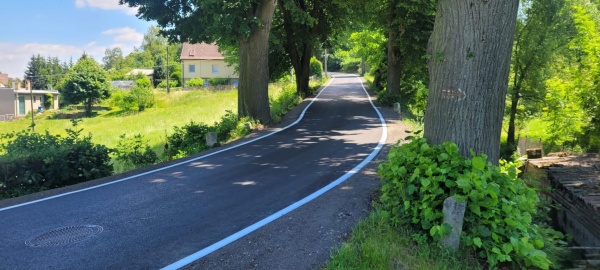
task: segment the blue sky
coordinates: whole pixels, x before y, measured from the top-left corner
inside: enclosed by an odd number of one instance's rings
[[[119,0],[0,0],[3,26],[0,31],[0,72],[9,74],[9,76],[22,78],[28,62],[32,55],[39,54],[46,56],[57,57],[62,60],[68,60],[72,57],[75,62],[84,51],[100,62],[107,48],[120,47],[126,54],[142,44],[143,35],[153,23],[139,19],[134,15],[138,10],[118,5]]]

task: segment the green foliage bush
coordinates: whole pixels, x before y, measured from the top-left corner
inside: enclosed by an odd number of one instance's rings
[[[165,80],[161,81],[157,86],[159,88],[166,88],[167,86],[167,81]],[[169,81],[169,84],[171,88],[177,87],[178,86],[178,82],[176,81]]]
[[[174,127],[174,133],[167,136],[167,144],[165,150],[165,156],[169,159],[178,158],[201,152],[210,148],[206,143],[205,135],[209,132],[217,132],[218,142],[226,142],[232,139],[241,137],[246,135],[252,130],[245,124],[257,122],[249,118],[240,118],[231,111],[227,111],[225,115],[221,117],[220,122],[215,122],[213,126],[209,126],[205,124],[192,122],[182,127]]]
[[[155,103],[155,99],[154,94],[150,88],[152,84],[149,78],[144,76],[137,80],[136,81],[136,85],[132,87],[130,91],[122,90],[118,89],[113,91],[110,98],[109,104],[114,107],[118,107],[126,111],[132,111],[137,109],[139,112],[143,111],[147,108],[153,107]]]
[[[225,115],[221,117],[220,121],[215,123],[215,128],[218,136],[217,136],[219,141],[222,142],[227,141],[230,137],[230,132],[236,128],[238,121],[239,123],[239,119],[238,115],[229,110],[227,110]]]
[[[323,69],[323,65],[321,61],[314,57],[313,56],[310,60],[310,76],[314,76],[319,79],[322,77]]]
[[[230,83],[230,79],[228,78],[210,78],[209,81],[209,85],[213,86],[224,85],[229,85]]]
[[[47,110],[51,108],[53,103],[53,95],[48,93],[44,95],[44,99],[43,106],[45,110]]]
[[[126,169],[133,169],[142,167],[154,164],[159,160],[157,155],[151,148],[148,143],[141,134],[134,135],[133,137],[128,137],[127,138],[125,134],[121,134],[114,153],[117,161],[120,161],[124,165]]]
[[[281,121],[282,117],[291,109],[297,105],[298,105],[301,100],[296,91],[295,85],[289,84],[290,85],[283,86],[283,90],[276,100],[270,97],[271,116],[275,122]]]
[[[380,92],[377,96],[376,104],[379,106],[389,107],[393,107],[394,103],[399,102],[400,102],[400,96],[387,91]]]
[[[198,123],[192,122],[181,127],[174,126],[173,134],[167,136],[167,146],[164,153],[170,159],[183,157],[209,149],[209,148],[206,144],[205,137],[206,133],[210,131],[210,128],[207,124]]]
[[[155,102],[154,95],[150,89],[148,88],[143,88],[135,86],[131,90],[129,94],[130,98],[134,100],[134,101],[137,106],[139,112],[143,111],[147,108],[149,108],[153,107]]]
[[[381,200],[384,207],[390,212],[392,221],[398,224],[412,226],[421,231],[417,237],[438,240],[452,228],[447,224],[443,224],[443,202],[447,197],[454,196],[458,200],[467,202],[463,228],[462,245],[476,249],[481,257],[486,259],[491,268],[499,267],[499,263],[511,263],[521,268],[529,268],[534,267],[548,269],[553,263],[546,254],[561,243],[562,235],[543,224],[534,220],[540,201],[536,192],[517,177],[517,169],[511,164],[503,164],[499,168],[490,164],[484,154],[470,158],[461,157],[457,146],[450,142],[431,147],[423,137],[389,150],[388,161],[379,166],[378,173],[383,180]]]
[[[127,111],[131,111],[135,110],[136,106],[135,100],[129,95],[129,91],[128,91],[117,89],[112,92],[110,99],[108,103],[109,103],[111,107],[117,107],[123,110]]]
[[[192,79],[191,79],[186,82],[186,86],[190,87],[197,88],[204,86],[204,80],[201,78],[194,78]]]
[[[176,86],[175,87],[181,86],[182,79],[182,75],[181,71],[178,70],[171,73],[170,76],[171,80],[176,82]]]
[[[81,130],[67,129],[67,136],[52,135],[47,132],[43,134],[26,131],[16,132],[0,135],[7,143],[0,145],[0,193],[0,197],[9,198],[54,188],[70,185],[111,175],[113,168],[110,162],[110,149],[102,145],[92,144],[91,135],[80,137]],[[76,128],[78,122],[73,120],[73,127]]]

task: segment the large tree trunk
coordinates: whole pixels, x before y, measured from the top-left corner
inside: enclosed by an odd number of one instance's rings
[[[513,151],[516,150],[516,135],[515,137],[516,129],[515,124],[516,120],[516,116],[518,107],[518,103],[520,99],[520,91],[519,87],[515,86],[514,91],[511,95],[511,104],[509,114],[509,122],[507,136],[507,144]]]
[[[388,50],[387,81],[387,86],[386,88],[388,92],[395,94],[400,94],[400,83],[402,75],[403,69],[403,64],[401,58],[401,53],[399,48],[395,44],[394,46],[393,42],[388,39]],[[390,36],[394,35],[390,32]]]
[[[277,0],[261,0],[254,15],[263,23],[259,26],[255,26],[251,31],[250,37],[239,37],[239,68],[240,70],[238,94],[238,114],[243,117],[249,116],[257,119],[266,124],[271,123],[271,119],[268,95],[269,72],[268,65],[268,61],[269,45],[268,41],[274,12]]]
[[[310,57],[303,57],[302,61],[297,65],[293,65],[296,77],[296,86],[298,95],[303,98],[311,94],[309,90],[310,70]],[[307,53],[306,55],[311,55]]]
[[[510,63],[519,0],[486,1],[438,0],[436,19],[428,50],[432,57],[429,61],[430,84],[425,117],[424,136],[432,144],[439,144],[448,141],[454,141],[459,147],[461,154],[468,157],[471,149],[477,153],[484,152],[491,162],[498,165],[501,128],[502,124]]]
[[[403,63],[402,54],[397,41],[401,35],[400,30],[392,26],[394,25],[393,21],[397,15],[395,11],[396,7],[397,1],[390,1],[388,9],[388,21],[389,27],[388,31],[387,54],[387,83],[386,90],[391,93],[396,94],[400,94],[400,83],[402,75],[403,69]]]
[[[311,94],[309,90],[310,68],[310,60],[312,55],[313,45],[312,36],[308,34],[304,36],[298,37],[298,32],[303,33],[313,33],[316,29],[317,24],[310,25],[299,23],[294,21],[294,17],[292,13],[286,6],[282,0],[279,6],[282,13],[284,21],[283,25],[286,37],[284,44],[285,49],[289,56],[296,75],[296,84],[297,94],[303,98]],[[306,13],[308,8],[304,1],[295,4]],[[319,2],[316,2],[311,13],[313,16],[318,13]]]

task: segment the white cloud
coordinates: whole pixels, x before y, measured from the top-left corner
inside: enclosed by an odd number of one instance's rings
[[[22,78],[32,55],[41,55],[47,57],[56,57],[63,61],[68,61],[71,57],[75,63],[84,52],[101,63],[103,57],[106,49],[120,47],[125,55],[131,52],[135,46],[140,46],[143,39],[143,34],[138,32],[134,28],[124,27],[122,28],[116,28],[105,30],[101,34],[109,37],[108,40],[100,42],[94,41],[89,42],[85,45],[79,46],[60,44],[20,43],[4,42],[0,42],[0,72],[8,73],[10,77],[17,77]]]
[[[17,77],[22,78],[29,62],[33,55],[41,55],[45,57],[57,57],[62,62],[72,59],[75,63],[84,52],[101,63],[104,53],[108,46],[98,46],[94,41],[82,47],[69,45],[53,44],[41,44],[37,43],[21,44],[5,42],[0,42],[0,72],[9,74],[10,77]],[[121,47],[125,53],[131,52],[131,48]]]
[[[97,8],[105,10],[118,10],[130,15],[136,15],[138,8],[131,8],[126,5],[119,5],[119,0],[75,0],[76,7],[81,8],[89,7],[92,8]]]
[[[122,28],[117,28],[109,29],[101,33],[105,35],[110,35],[114,36],[114,41],[118,42],[135,43],[136,45],[140,44],[143,40],[144,35],[143,34],[138,32],[134,29],[129,27],[126,27]]]
[[[46,56],[57,57],[63,61],[72,58],[76,61],[83,52],[83,50],[75,46],[66,45],[48,44],[28,43],[30,44],[20,44],[5,42],[0,42],[0,66],[0,70],[4,73],[8,73],[10,77],[23,77],[28,63],[32,55],[41,54],[39,55]]]

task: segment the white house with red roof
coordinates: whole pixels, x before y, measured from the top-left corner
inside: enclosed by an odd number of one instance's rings
[[[230,84],[236,85],[239,78],[239,76],[235,71],[234,67],[227,65],[224,60],[224,56],[220,53],[216,44],[198,43],[184,43],[182,46],[182,50],[180,58],[182,66],[182,78],[184,83],[193,78],[203,78],[206,86],[210,78],[225,78],[230,80]]]

